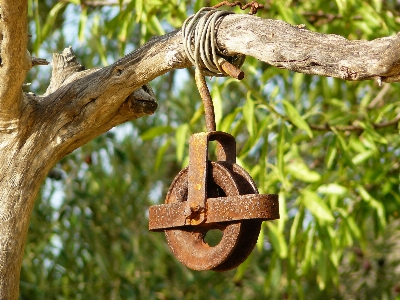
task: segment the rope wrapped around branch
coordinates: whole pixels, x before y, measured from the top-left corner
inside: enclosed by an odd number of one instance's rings
[[[245,55],[226,56],[218,49],[215,35],[216,27],[223,16],[234,13],[227,11],[222,11],[209,7],[204,7],[195,14],[186,19],[182,27],[184,48],[187,55],[191,62],[200,70],[203,75],[221,77],[229,75],[238,79],[243,79],[243,71],[239,74],[234,74],[226,68],[229,68],[229,63],[225,68],[224,63],[228,62],[233,65],[238,69],[243,65],[245,59]]]

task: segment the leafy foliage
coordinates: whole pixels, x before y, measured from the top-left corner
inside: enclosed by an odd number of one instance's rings
[[[193,70],[176,70],[155,80],[151,83],[159,101],[159,108],[155,115],[124,124],[97,138],[61,161],[50,174],[37,201],[31,223],[21,277],[21,299],[238,299],[281,298],[316,299],[394,299],[400,295],[399,273],[400,139],[398,123],[386,125],[400,114],[399,83],[379,87],[375,82],[349,82],[294,73],[265,65],[252,58],[247,58],[244,68],[247,77],[241,82],[231,79],[212,79],[210,83],[215,104],[218,128],[234,135],[238,144],[239,162],[255,179],[261,193],[279,193],[281,219],[264,223],[256,249],[246,262],[236,269],[225,273],[189,271],[173,258],[162,235],[147,232],[147,208],[154,203],[161,203],[170,183],[179,170],[187,164],[188,138],[192,133],[204,130],[203,108],[194,83]],[[47,1],[30,0],[31,52],[45,58],[71,44],[83,64],[89,67],[105,65],[138,47],[150,38],[180,27],[186,17],[203,6],[215,5],[219,1],[124,1],[103,0],[116,5],[101,5],[100,1],[79,0]],[[292,24],[305,24],[307,29],[325,33],[335,33],[350,39],[372,39],[396,33],[400,19],[400,9],[396,1],[339,0],[335,1],[272,1],[267,2],[267,9],[259,13],[259,17],[281,19]],[[43,93],[49,79],[35,69],[28,79],[35,93]]]

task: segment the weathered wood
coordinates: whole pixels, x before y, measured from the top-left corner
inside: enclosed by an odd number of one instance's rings
[[[27,15],[27,2],[23,0],[17,0],[13,1],[1,0],[0,3],[0,77],[1,81],[0,96],[0,127],[2,122],[13,122],[18,118],[21,105],[23,99],[21,87],[27,73],[31,65],[30,57],[26,47],[28,38],[27,33],[27,18],[21,16]]]
[[[254,16],[244,15],[230,15],[224,18],[218,31],[218,43],[220,48],[225,50],[227,54],[240,53],[254,57],[271,65],[301,73],[333,77],[352,81],[374,79],[389,82],[400,81],[400,33],[394,36],[381,38],[370,41],[358,40],[352,41],[338,35],[316,33],[299,26],[294,26],[279,20],[262,19]]]

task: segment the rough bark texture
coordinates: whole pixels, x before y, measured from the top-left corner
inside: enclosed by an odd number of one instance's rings
[[[231,15],[226,17],[222,23],[218,32],[218,41],[220,48],[225,50],[227,54],[241,53],[254,57],[271,65],[301,73],[334,77],[352,81],[372,79],[388,82],[400,81],[400,33],[394,36],[377,39],[371,41],[357,40],[351,41],[337,35],[313,32],[299,26],[294,26],[278,20],[263,19],[247,15]]]
[[[58,160],[98,135],[123,122],[154,113],[157,106],[154,96],[147,82],[175,68],[184,68],[192,66],[184,53],[180,30],[152,39],[142,47],[106,68],[87,70],[77,62],[72,50],[68,48],[61,54],[54,54],[52,79],[45,95],[39,96],[23,93],[21,87],[27,72],[34,63],[27,52],[27,0],[0,0],[0,219],[0,299],[18,299],[19,276],[24,247],[31,211],[40,186],[46,175]],[[400,35],[369,41],[349,41],[339,36],[315,33],[283,22],[242,15],[229,15],[221,23],[217,35],[219,47],[228,54],[243,53],[275,66],[303,73],[337,77],[349,80],[380,79],[387,82],[400,81]]]
[[[24,210],[23,205],[24,192],[31,190],[28,183],[20,190],[21,178],[21,173],[25,171],[23,159],[21,165],[17,160],[17,151],[18,129],[21,123],[20,115],[24,102],[24,98],[21,91],[21,86],[29,66],[29,61],[26,54],[27,32],[26,33],[27,21],[24,17],[18,22],[19,17],[27,15],[27,4],[23,1],[0,1],[0,122],[0,239],[0,299],[17,299],[18,291],[19,271],[22,259],[23,249],[27,228],[27,220],[17,218],[17,211]],[[24,214],[30,214],[29,210]]]

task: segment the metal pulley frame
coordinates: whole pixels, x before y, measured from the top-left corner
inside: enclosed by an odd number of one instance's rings
[[[197,270],[204,270],[225,271],[236,267],[246,259],[256,244],[260,230],[262,221],[275,219],[279,218],[279,204],[277,195],[260,195],[254,182],[248,173],[241,167],[235,163],[236,157],[236,144],[233,136],[223,132],[215,131],[198,133],[191,136],[189,150],[189,166],[181,171],[175,178],[169,189],[166,197],[165,204],[151,206],[149,210],[149,229],[153,231],[164,231],[169,245],[175,256],[189,268]],[[222,230],[222,239],[216,246],[211,247],[203,241],[207,232],[214,229]],[[208,149],[209,141],[217,141],[217,162],[209,162],[208,157]]]

